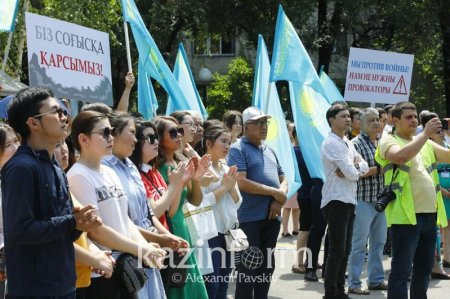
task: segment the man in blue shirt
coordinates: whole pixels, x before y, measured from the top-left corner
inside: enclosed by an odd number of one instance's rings
[[[288,186],[282,170],[274,151],[262,142],[267,138],[268,122],[269,117],[255,107],[248,107],[242,114],[244,125],[244,136],[231,147],[228,164],[237,166],[239,172],[238,185],[242,195],[243,201],[238,211],[238,216],[240,227],[246,234],[249,242],[249,249],[253,252],[259,249],[263,255],[262,263],[253,267],[244,261],[239,266],[235,298],[267,298],[274,266],[274,256],[273,251],[275,247],[280,228],[280,217],[281,206],[285,203]],[[243,257],[251,252],[242,252]]]
[[[24,297],[74,299],[76,282],[74,248],[73,241],[79,237],[82,230],[87,231],[101,225],[101,220],[94,215],[94,206],[74,209],[71,201],[66,177],[54,155],[57,143],[67,136],[67,112],[62,109],[50,90],[43,87],[31,87],[19,92],[11,102],[8,109],[9,123],[22,138],[21,145],[15,154],[2,169],[2,201],[4,225],[6,263],[8,271],[8,298],[20,298]]]

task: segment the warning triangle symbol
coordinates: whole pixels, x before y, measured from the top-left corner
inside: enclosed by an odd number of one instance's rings
[[[407,95],[406,85],[404,79],[403,75],[402,74],[399,80],[394,89],[393,94]]]

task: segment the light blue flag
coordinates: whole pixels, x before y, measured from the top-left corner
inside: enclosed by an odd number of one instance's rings
[[[3,31],[10,32],[14,31],[15,26],[15,22],[18,11],[19,5],[19,0],[0,0],[0,31]]]
[[[328,102],[331,104],[336,101],[344,101],[344,98],[334,83],[328,75],[323,71],[323,67],[321,67],[319,77],[326,94]]]
[[[208,114],[204,106],[197,89],[195,83],[191,70],[184,47],[182,43],[180,43],[178,52],[175,64],[173,73],[187,100],[187,104],[189,105],[189,110],[198,111],[202,116],[204,121],[208,118]],[[166,115],[169,115],[173,112],[180,110],[178,102],[169,97],[167,106]]]
[[[158,104],[156,96],[150,79],[145,71],[144,65],[139,61],[138,68],[138,110],[143,116],[145,120],[150,120],[156,116],[156,111],[158,108]]]
[[[276,155],[288,181],[288,191],[287,198],[291,198],[300,187],[301,183],[297,162],[293,148],[290,141],[284,114],[282,110],[275,83],[269,83],[270,63],[266,46],[261,35],[259,35],[255,72],[253,96],[252,105],[272,116],[268,129],[268,134],[265,143],[275,151]],[[269,84],[271,85],[269,98],[267,96]],[[288,152],[290,148],[290,155]]]
[[[311,87],[317,92],[321,94],[326,98],[327,97],[313,64],[296,31],[280,5],[278,13],[276,27],[275,31],[274,46],[272,57],[272,67],[270,75],[270,82],[282,80],[300,82]]]
[[[326,112],[331,106],[324,97],[309,86],[296,82],[289,82],[290,99],[295,123],[297,128],[297,134],[304,159],[311,177],[325,179],[323,167],[320,157],[321,155],[321,147],[324,140],[330,131],[330,128],[326,119]]]
[[[291,81],[289,83],[291,105],[297,130],[297,134],[304,159],[311,177],[325,179],[322,163],[320,157],[322,143],[330,130],[329,126],[326,119],[326,112],[330,106],[326,93],[309,56],[294,28],[280,5],[279,7],[274,42],[274,52],[272,58],[272,67],[270,81],[285,80]]]
[[[142,63],[146,73],[151,77],[160,83],[172,99],[177,102],[179,110],[189,110],[185,96],[161,54],[152,37],[146,28],[145,25],[133,0],[121,0],[124,20],[130,24],[138,50],[140,63]]]

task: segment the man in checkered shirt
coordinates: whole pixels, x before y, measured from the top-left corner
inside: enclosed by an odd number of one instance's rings
[[[375,210],[375,202],[384,185],[384,180],[379,167],[374,158],[377,145],[377,133],[380,127],[380,123],[378,111],[373,108],[362,109],[360,116],[361,122],[361,133],[352,140],[356,150],[369,165],[369,172],[358,181],[357,186],[357,198],[356,215],[354,225],[352,243],[352,250],[349,258],[348,271],[348,279],[349,293],[354,294],[366,295],[370,293],[370,290],[387,290],[387,284],[384,280],[384,272],[382,262],[382,256],[384,245],[386,238],[387,226],[384,212],[380,213]],[[367,269],[368,277],[367,283],[369,291],[363,287],[360,278],[364,264],[367,242],[369,246],[368,265]]]

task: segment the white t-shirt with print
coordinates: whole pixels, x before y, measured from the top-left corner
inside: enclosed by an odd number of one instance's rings
[[[70,190],[77,200],[84,206],[90,204],[96,207],[98,211],[98,215],[102,218],[103,223],[123,235],[129,237],[128,226],[128,202],[126,194],[116,173],[111,169],[103,165],[100,166],[100,171],[95,171],[79,163],[75,163],[67,174]]]

